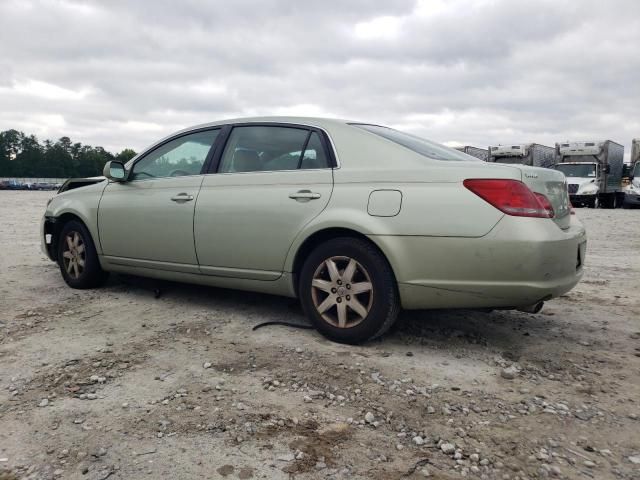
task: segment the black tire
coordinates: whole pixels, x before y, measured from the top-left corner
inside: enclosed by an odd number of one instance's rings
[[[87,228],[82,222],[75,220],[69,220],[62,228],[58,237],[57,250],[57,258],[61,273],[63,278],[68,285],[75,289],[86,289],[95,288],[103,284],[108,277],[108,273],[101,268],[96,250],[95,245]],[[73,238],[79,238],[78,246],[82,245],[85,247],[75,248],[79,251],[78,258],[85,264],[82,266],[78,263],[78,271],[72,266],[69,271],[69,259],[65,257],[65,252],[71,252],[67,240],[70,235]]]
[[[601,203],[604,208],[607,209],[613,209],[617,208],[617,196],[614,192],[614,194],[607,194],[604,199]]]
[[[338,237],[325,242],[314,249],[306,259],[300,273],[298,291],[303,310],[318,331],[328,338],[339,343],[358,344],[383,335],[394,323],[398,315],[400,308],[395,278],[392,270],[385,257],[370,243],[362,239],[347,237]],[[340,327],[328,322],[318,310],[314,301],[318,294],[313,292],[312,283],[315,275],[324,268],[327,260],[333,258],[344,259],[345,263],[352,259],[359,265],[357,275],[368,275],[367,283],[372,285],[371,293],[359,294],[367,297],[368,312],[356,325]],[[337,314],[338,304],[326,311],[324,315],[330,315],[333,308]],[[348,309],[349,315],[357,315],[353,309]],[[342,289],[345,296],[350,292]],[[340,272],[341,275],[345,273],[346,268]],[[336,297],[342,293],[336,291]],[[349,299],[348,295],[342,298]]]

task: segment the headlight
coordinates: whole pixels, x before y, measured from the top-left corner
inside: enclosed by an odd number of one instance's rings
[[[592,195],[597,194],[599,189],[598,186],[592,183],[590,183],[580,187],[578,191],[579,194]]]

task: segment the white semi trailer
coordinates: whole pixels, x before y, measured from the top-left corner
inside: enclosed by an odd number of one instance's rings
[[[462,152],[480,159],[484,161],[487,161],[489,153],[487,148],[482,148],[471,146],[463,146],[461,147],[456,147],[456,149]]]
[[[538,167],[550,168],[554,168],[556,161],[556,157],[555,148],[535,143],[528,143],[526,144],[518,144],[490,146],[488,161],[491,162],[513,164],[519,164]]]
[[[621,183],[623,167],[624,146],[610,140],[600,141],[562,142],[556,144],[557,163],[556,168],[567,176],[568,190],[571,201],[574,206],[588,206],[595,209],[601,206],[605,208],[615,208],[621,203],[623,196]]]
[[[632,139],[631,157],[630,172],[629,177],[630,183],[624,189],[625,194],[624,198],[623,207],[626,208],[640,207],[640,138]]]

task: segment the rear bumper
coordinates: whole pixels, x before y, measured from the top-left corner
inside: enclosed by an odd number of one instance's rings
[[[640,195],[634,195],[627,193],[626,193],[624,197],[624,203],[628,205],[636,206],[640,206]]]
[[[590,195],[573,195],[569,194],[570,200],[573,205],[578,205],[586,203],[593,202],[596,197],[596,194]]]
[[[586,251],[586,230],[573,215],[569,228],[563,231],[553,222],[546,219],[522,218],[505,216],[488,235],[480,238],[401,236],[370,236],[387,256],[395,273],[403,308],[410,309],[445,308],[484,308],[515,307],[530,305],[544,299],[560,296],[573,288],[581,278],[583,271],[582,267]]]

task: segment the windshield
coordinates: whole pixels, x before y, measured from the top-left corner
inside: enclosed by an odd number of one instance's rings
[[[596,177],[596,164],[568,164],[557,164],[556,169],[560,171],[567,177]]]
[[[475,157],[416,136],[386,127],[364,124],[351,124],[373,133],[431,159],[449,161],[483,161]]]

